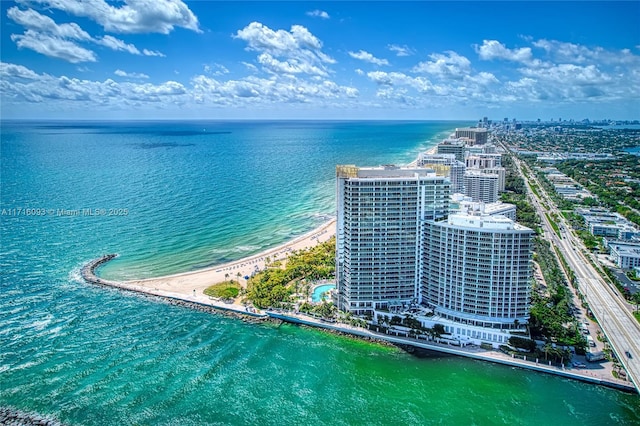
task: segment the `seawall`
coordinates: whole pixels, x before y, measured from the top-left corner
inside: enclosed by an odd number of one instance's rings
[[[418,341],[414,339],[397,337],[371,331],[367,329],[322,321],[311,317],[267,311],[267,315],[273,318],[290,323],[314,327],[363,338],[374,341],[383,341],[402,346],[403,345],[459,356],[516,367],[559,376],[616,389],[631,393],[637,393],[634,386],[582,374],[559,368],[513,358],[503,357],[501,353],[480,349],[476,352],[472,352],[445,345]]]

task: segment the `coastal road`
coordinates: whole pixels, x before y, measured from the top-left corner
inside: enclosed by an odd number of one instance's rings
[[[579,289],[584,295],[617,357],[627,372],[629,380],[640,390],[640,324],[633,317],[630,306],[613,286],[603,279],[591,262],[598,262],[585,256],[586,250],[579,239],[572,233],[570,227],[533,172],[523,162],[513,155],[514,162],[527,185],[529,196],[542,221],[545,238],[551,242],[560,252],[564,257],[569,267],[574,273],[579,283]],[[559,220],[560,235],[554,230],[545,213],[553,213]],[[540,196],[531,190],[531,180],[537,185],[536,189]],[[527,174],[523,174],[523,168],[527,169]],[[503,144],[503,148],[509,152],[508,148]]]

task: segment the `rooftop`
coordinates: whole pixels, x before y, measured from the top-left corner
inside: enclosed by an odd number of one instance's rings
[[[449,216],[447,221],[449,225],[468,228],[480,228],[488,230],[530,230],[530,229],[514,222],[514,221],[504,216],[500,215],[491,216],[491,215],[473,212],[473,214],[461,213],[453,214]]]
[[[392,165],[386,165],[375,167],[358,167],[354,165],[342,165],[336,167],[337,176],[345,178],[362,178],[369,179],[382,178],[386,179],[395,178],[415,178],[419,177],[426,178],[438,178],[434,170],[428,168],[416,167],[403,167]]]

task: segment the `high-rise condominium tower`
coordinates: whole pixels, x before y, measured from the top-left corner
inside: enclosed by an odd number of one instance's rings
[[[370,314],[374,308],[387,308],[389,304],[418,302],[420,297],[419,287],[422,268],[423,227],[424,221],[442,218],[447,214],[450,186],[449,180],[423,168],[403,168],[392,166],[369,168],[359,168],[355,166],[337,166],[337,233],[336,274],[336,302],[339,309],[357,314]]]
[[[471,197],[474,202],[495,203],[498,199],[498,191],[500,183],[500,176],[496,174],[484,173],[479,170],[468,169],[465,173],[464,180],[465,195]]]
[[[437,315],[453,321],[474,326],[504,329],[512,329],[527,322],[532,275],[532,230],[520,225],[505,217],[474,214],[453,214],[445,221],[429,221],[425,222],[424,255],[422,285],[422,302],[434,309]]]

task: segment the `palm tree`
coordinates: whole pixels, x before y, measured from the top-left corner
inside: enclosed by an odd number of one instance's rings
[[[229,273],[225,273],[225,283],[227,281],[229,277]]]
[[[640,292],[635,292],[632,297],[632,301],[636,306],[636,312],[638,312],[638,308],[640,304]]]

